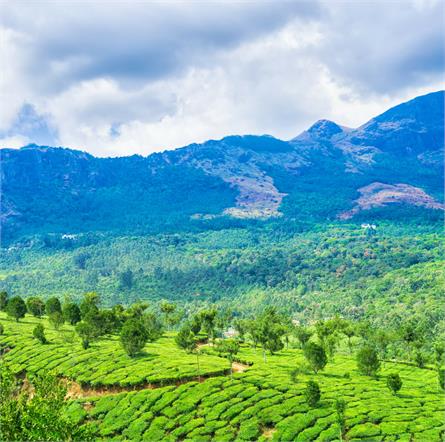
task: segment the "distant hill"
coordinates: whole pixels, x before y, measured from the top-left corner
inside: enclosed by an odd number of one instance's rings
[[[419,97],[390,109],[356,129],[346,128],[322,119],[291,141],[283,141],[267,135],[231,136],[144,157],[136,155],[118,158],[97,158],[87,153],[64,148],[30,145],[17,150],[5,148],[1,150],[2,203],[0,212],[3,241],[9,242],[25,235],[50,232],[69,233],[96,231],[123,233],[167,232],[186,229],[198,229],[214,224],[227,225],[248,220],[295,220],[303,222],[321,222],[338,219],[363,220],[410,216],[409,206],[433,219],[442,217],[443,208],[444,90]]]

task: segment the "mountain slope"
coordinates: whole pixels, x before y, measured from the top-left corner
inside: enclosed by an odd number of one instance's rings
[[[409,205],[432,210],[437,214],[442,212],[442,154],[444,147],[444,91],[416,98],[389,110],[356,129],[346,128],[322,119],[297,137],[287,142],[268,136],[231,136],[145,157],[100,158],[75,150],[30,145],[18,150],[1,149],[2,204],[1,208],[2,240],[9,241],[26,234],[53,232],[111,231],[118,232],[159,232],[183,229],[199,229],[212,223],[232,223],[235,218],[278,218],[320,222],[329,219],[371,216],[375,212],[379,218],[389,215],[382,208]]]

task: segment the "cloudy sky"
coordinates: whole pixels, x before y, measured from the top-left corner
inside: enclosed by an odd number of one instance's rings
[[[180,1],[162,2],[26,1],[13,0],[0,2],[1,62],[0,89],[0,147],[19,147],[31,142],[83,149],[100,156],[150,153],[232,134],[270,134],[283,139],[292,138],[320,118],[331,119],[342,125],[355,127],[391,106],[424,93],[444,88],[444,4],[441,0],[365,1]]]

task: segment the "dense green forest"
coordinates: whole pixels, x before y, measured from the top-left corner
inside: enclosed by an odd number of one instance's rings
[[[74,236],[50,235],[33,237],[18,245],[5,249],[0,259],[0,287],[13,295],[49,297],[55,295],[61,297],[68,296],[78,299],[84,292],[93,291],[100,293],[105,307],[120,303],[127,305],[140,299],[156,303],[163,299],[172,300],[184,306],[214,303],[231,308],[239,314],[255,312],[269,304],[282,308],[296,318],[308,321],[338,314],[351,319],[371,319],[381,323],[388,321],[395,324],[412,316],[437,328],[443,319],[442,291],[444,278],[441,268],[444,259],[441,229],[434,223],[401,223],[380,222],[374,230],[355,224],[334,224],[312,228],[290,223],[270,223],[262,227],[254,225],[195,233],[183,233],[138,237],[104,237],[97,233]]]

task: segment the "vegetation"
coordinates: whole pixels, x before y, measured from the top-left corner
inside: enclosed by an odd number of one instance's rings
[[[402,381],[398,373],[392,373],[387,376],[387,385],[390,390],[396,395],[401,388],[402,386]]]
[[[4,364],[0,364],[0,440],[9,441],[58,441],[63,440],[84,441],[93,440],[92,435],[87,426],[79,426],[64,414],[67,408],[65,400],[66,390],[57,378],[46,373],[37,374],[31,379],[32,387],[32,392],[28,389],[23,388]]]
[[[314,381],[310,380],[308,382],[304,391],[305,400],[310,407],[316,407],[319,403],[321,395],[319,384]]]

